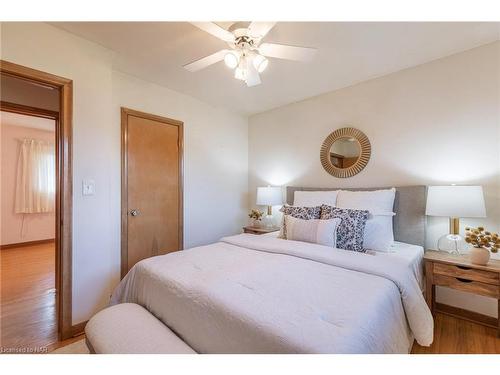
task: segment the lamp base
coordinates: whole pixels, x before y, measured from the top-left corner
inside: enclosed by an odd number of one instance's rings
[[[447,234],[439,238],[438,243],[438,250],[443,251],[454,254],[460,254],[467,250],[468,246],[463,237],[457,234]]]
[[[274,227],[274,220],[272,215],[267,215],[263,218],[262,222],[264,227],[269,229],[270,228]]]

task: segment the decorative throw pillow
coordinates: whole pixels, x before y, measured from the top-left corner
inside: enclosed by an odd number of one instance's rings
[[[391,212],[390,213],[375,215],[370,212],[370,216],[366,223],[363,239],[364,238],[363,245],[365,249],[383,252],[389,252],[394,242],[393,227],[393,217],[395,214]]]
[[[282,224],[280,230],[279,238],[286,239],[286,228],[285,218],[288,214],[293,217],[305,220],[316,219],[320,219],[321,210],[321,206],[313,207],[302,207],[296,206],[284,205],[280,210],[283,214]]]
[[[336,207],[340,208],[344,208],[362,210],[368,210],[370,213],[370,217],[366,224],[364,235],[364,248],[371,250],[388,252],[394,241],[393,226],[393,210],[396,192],[395,188],[390,189],[370,191],[346,191],[342,190],[338,194]]]
[[[345,209],[322,205],[321,208],[321,219],[326,220],[334,218],[340,218],[341,222],[337,229],[337,239],[336,248],[353,251],[362,252],[366,251],[363,246],[364,232],[365,226],[370,214],[368,210],[361,210]]]
[[[336,247],[336,230],[342,219],[337,218],[326,220],[316,219],[306,220],[295,218],[289,215],[285,215],[286,231],[286,239],[291,240],[300,241],[318,244],[334,248]]]

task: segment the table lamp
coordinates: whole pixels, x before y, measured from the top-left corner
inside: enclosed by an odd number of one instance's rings
[[[469,218],[486,217],[486,213],[482,186],[462,186],[452,185],[450,186],[429,186],[427,192],[426,215],[431,216],[450,217],[450,233],[439,238],[438,243],[438,249],[444,251],[455,253],[459,253],[468,247],[463,237],[459,235],[459,218],[465,217]]]
[[[266,227],[273,227],[272,206],[277,205],[283,205],[283,196],[281,187],[273,187],[270,186],[266,187],[257,187],[257,194],[256,205],[263,205],[267,206],[267,214],[264,218],[263,222]]]

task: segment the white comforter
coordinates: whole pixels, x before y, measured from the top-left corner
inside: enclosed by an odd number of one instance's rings
[[[206,353],[407,353],[411,346],[412,334],[421,345],[430,345],[433,338],[433,320],[414,275],[403,262],[397,259],[390,259],[329,248],[324,246],[269,237],[243,234],[225,238],[217,243],[143,260],[133,267],[114,292],[111,303],[133,302],[142,305],[174,331],[197,352]]]

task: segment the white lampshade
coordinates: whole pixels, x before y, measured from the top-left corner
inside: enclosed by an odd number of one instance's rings
[[[486,217],[486,213],[482,186],[460,186],[452,185],[450,186],[429,186],[427,194],[426,215],[433,216],[440,216],[456,218]]]
[[[272,206],[279,205],[283,204],[283,198],[282,191],[281,187],[272,187],[257,187],[257,197],[256,204],[259,205]]]

